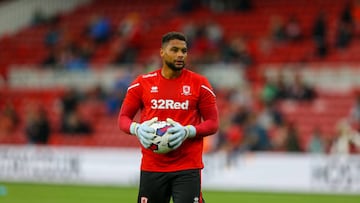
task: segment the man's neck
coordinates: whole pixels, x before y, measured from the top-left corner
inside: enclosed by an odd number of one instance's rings
[[[162,67],[161,72],[162,76],[167,79],[171,79],[178,78],[181,74],[182,70],[175,71],[167,67]]]

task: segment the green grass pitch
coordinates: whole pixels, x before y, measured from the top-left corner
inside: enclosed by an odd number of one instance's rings
[[[0,194],[0,202],[3,203],[136,203],[137,189],[135,188],[108,186],[61,185],[43,184],[4,183],[0,183],[0,186],[5,186],[6,190],[5,194]],[[360,195],[335,195],[313,194],[272,193],[268,192],[233,192],[213,191],[205,190],[203,193],[207,203],[219,203],[223,202],[246,203],[259,203],[263,202],[270,203],[360,203]]]

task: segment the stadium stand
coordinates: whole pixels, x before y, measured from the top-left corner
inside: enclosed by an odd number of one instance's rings
[[[51,23],[46,23],[24,27],[12,35],[4,35],[0,37],[0,45],[4,51],[0,53],[0,73],[4,80],[4,85],[0,87],[0,108],[4,108],[8,102],[13,104],[20,118],[20,123],[15,131],[8,135],[0,135],[0,143],[7,144],[26,144],[27,140],[23,129],[26,104],[34,102],[44,106],[49,115],[53,131],[50,137],[49,144],[54,146],[61,145],[115,147],[132,147],[137,146],[137,141],[132,137],[126,135],[118,130],[116,122],[116,115],[109,115],[106,111],[105,102],[95,106],[90,102],[81,103],[86,118],[97,118],[97,121],[90,121],[93,127],[94,133],[85,136],[65,135],[59,131],[60,125],[59,101],[64,94],[63,86],[56,89],[11,88],[6,85],[9,79],[9,70],[17,65],[24,65],[28,67],[40,69],[51,53],[51,49],[44,42],[48,33],[55,24],[61,31],[62,39],[65,46],[69,43],[85,49],[90,52],[87,63],[90,69],[99,69],[119,64],[114,62],[121,51],[117,45],[124,45],[124,38],[118,36],[120,26],[126,19],[130,19],[137,24],[139,30],[134,35],[136,40],[131,42],[130,46],[124,48],[126,52],[135,47],[137,52],[134,58],[120,61],[119,63],[129,63],[148,64],[157,55],[161,35],[170,30],[183,30],[186,25],[193,23],[200,27],[211,21],[220,26],[223,33],[223,43],[229,43],[233,39],[240,36],[244,40],[252,60],[251,66],[247,69],[249,82],[255,95],[260,91],[264,84],[261,74],[265,71],[263,64],[272,64],[279,69],[286,64],[310,64],[311,69],[322,69],[322,64],[345,64],[351,61],[355,70],[360,60],[360,41],[358,28],[354,28],[350,44],[344,48],[336,48],[336,39],[340,25],[340,17],[347,2],[335,0],[309,0],[297,1],[278,0],[274,1],[264,0],[252,0],[250,9],[246,11],[231,9],[224,11],[215,11],[210,5],[202,4],[185,13],[179,10],[179,1],[172,1],[160,0],[155,1],[127,0],[95,0],[79,6],[67,12],[58,13]],[[297,124],[301,136],[300,141],[304,151],[314,126],[319,126],[330,136],[335,133],[333,127],[340,118],[346,117],[355,99],[355,94],[351,91],[345,91],[341,93],[325,91],[317,89],[317,97],[311,102],[282,101],[280,106],[282,112],[288,120]],[[300,24],[302,39],[298,41],[290,41],[286,39],[280,42],[272,40],[273,19],[279,19],[283,30],[291,16],[296,16]],[[103,42],[93,44],[85,33],[94,16],[102,16],[110,21],[110,37]],[[328,49],[325,56],[317,56],[313,34],[313,28],[316,17],[322,10],[326,13],[327,32],[325,41]],[[225,90],[219,90],[219,101],[220,111],[232,111],[225,109],[233,105]],[[204,57],[208,44],[201,48],[192,47],[195,57],[190,59],[196,64],[196,57]],[[231,119],[225,115],[223,119]],[[215,50],[221,52],[220,48]]]

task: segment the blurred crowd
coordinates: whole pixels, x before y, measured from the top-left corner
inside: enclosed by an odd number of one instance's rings
[[[360,34],[360,19],[359,15],[360,5],[351,1],[345,1],[341,13],[337,14],[336,24],[334,27],[329,21],[329,14],[324,10],[320,10],[314,18],[310,31],[305,27],[296,14],[289,14],[289,16],[282,16],[275,14],[271,14],[267,23],[268,31],[259,37],[246,33],[239,32],[228,35],[224,27],[214,17],[198,20],[186,19],[174,28],[185,33],[189,39],[189,47],[192,54],[192,64],[216,63],[220,62],[229,63],[240,63],[247,67],[256,66],[258,55],[265,55],[280,46],[290,46],[311,39],[313,43],[314,51],[303,57],[304,62],[314,57],[323,58],[327,56],[331,50],[344,50],[350,46],[353,41]],[[139,53],[145,49],[146,32],[151,25],[139,12],[128,12],[121,20],[116,22],[103,12],[94,13],[89,18],[86,24],[80,32],[74,32],[62,23],[61,15],[46,17],[37,10],[34,14],[32,24],[35,26],[45,24],[49,26],[43,41],[47,48],[48,56],[42,62],[43,67],[53,67],[69,69],[86,69],[94,63],[101,61],[111,65],[118,65],[136,63],[152,63],[154,58],[151,54],[144,60],[139,60]],[[215,0],[193,1],[181,0],[170,13],[165,13],[163,17],[181,16],[191,12],[201,7],[207,7],[215,13],[236,12],[253,12],[252,0],[231,1],[219,1]],[[332,29],[336,29],[334,35]]]
[[[241,153],[255,151],[292,152],[300,153],[302,152],[327,154],[335,152],[350,153],[360,153],[359,135],[360,127],[360,94],[358,94],[345,118],[339,118],[339,125],[334,127],[336,133],[332,135],[324,134],[320,126],[314,128],[309,139],[305,142],[296,123],[286,117],[279,106],[284,102],[289,101],[297,103],[313,103],[317,98],[317,93],[315,88],[305,83],[300,75],[295,75],[295,79],[290,82],[285,81],[282,73],[275,77],[266,79],[264,85],[256,92],[249,82],[240,87],[222,88],[215,87],[220,115],[220,130],[212,141],[211,147],[207,152],[224,151],[229,154],[229,158]],[[28,103],[24,113],[24,121],[19,120],[21,112],[17,112],[13,105],[9,103],[1,109],[0,135],[11,134],[20,128],[26,136],[29,144],[47,144],[52,133],[60,133],[71,136],[92,136],[96,131],[94,127],[98,118],[90,113],[97,109],[105,109],[106,116],[115,120],[127,88],[137,74],[121,76],[111,90],[107,91],[99,86],[84,90],[73,88],[66,89],[56,104],[59,108],[57,116],[58,123],[49,118],[49,113],[41,103]],[[338,144],[339,139],[343,140],[343,144]]]
[[[53,123],[49,118],[48,113],[41,105],[28,107],[22,129],[26,134],[29,144],[47,144],[49,137],[54,131],[72,135],[90,135],[94,132],[92,120],[81,112],[81,106],[85,103],[92,103],[105,107],[107,116],[115,118],[121,104],[128,85],[138,73],[161,67],[159,59],[155,56],[148,56],[146,61],[138,61],[139,52],[143,49],[143,43],[146,38],[146,27],[151,25],[137,13],[128,13],[117,25],[104,13],[99,12],[91,15],[86,25],[79,35],[75,35],[66,26],[62,24],[60,16],[47,17],[37,10],[32,21],[33,26],[45,24],[50,25],[43,40],[48,52],[48,57],[40,64],[45,68],[76,70],[88,69],[99,58],[105,60],[108,65],[117,65],[142,63],[143,70],[129,70],[129,74],[119,79],[113,86],[112,90],[104,90],[100,85],[86,91],[69,87],[59,99],[59,125],[54,128]],[[360,146],[357,132],[360,128],[360,93],[349,113],[348,117],[337,126],[337,135],[330,136],[324,135],[321,128],[314,128],[309,142],[303,143],[296,123],[288,120],[279,107],[280,102],[290,100],[296,102],[313,102],[317,97],[316,88],[304,82],[304,78],[298,75],[290,83],[284,79],[284,75],[280,74],[274,78],[263,78],[256,80],[249,75],[244,86],[225,89],[215,87],[218,99],[221,127],[210,151],[224,150],[229,154],[229,158],[237,154],[250,151],[329,153],[337,151],[345,151],[349,153],[360,153]],[[327,16],[326,12],[320,11],[314,20],[310,36],[306,34],[296,15],[290,15],[287,19],[274,15],[269,17],[269,32],[264,34],[263,38],[257,39],[241,33],[229,36],[225,34],[226,29],[213,18],[204,19],[200,22],[188,20],[179,25],[179,30],[185,33],[189,40],[190,64],[196,68],[196,64],[222,63],[240,63],[244,69],[256,72],[257,60],[258,53],[265,53],[277,46],[281,46],[285,44],[300,43],[305,39],[312,39],[314,44],[314,55],[321,58],[328,54],[330,46],[340,50],[346,49],[356,36],[359,20],[358,12],[352,4],[344,4],[344,8],[338,17],[335,38],[330,40],[335,43],[329,43]],[[207,6],[215,13],[232,11],[243,12],[251,12],[253,8],[251,0],[227,1],[215,0],[193,1],[181,0],[173,12],[177,15],[185,15],[201,6]],[[10,102],[1,109],[0,122],[0,137],[9,134],[20,127],[19,113]],[[347,149],[341,148],[338,139],[344,140],[343,135],[347,136],[346,142],[354,146]],[[255,90],[254,85],[260,86],[259,90]]]

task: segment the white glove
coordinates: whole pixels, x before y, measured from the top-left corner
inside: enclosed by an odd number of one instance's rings
[[[155,117],[151,119],[143,122],[144,123],[138,124],[140,123],[133,122],[130,127],[130,133],[134,135],[136,135],[140,142],[145,148],[149,148],[151,146],[152,142],[152,141],[155,137],[155,129],[151,128],[150,125],[151,125],[157,121],[158,119],[159,118]]]
[[[168,122],[174,126],[172,127],[171,127],[166,131],[171,135],[168,137],[169,145],[170,146],[174,149],[178,148],[183,142],[183,141],[189,137],[190,138],[191,138],[195,137],[196,133],[196,128],[192,125],[183,126],[179,123],[175,121],[170,118],[167,118],[167,122]]]

